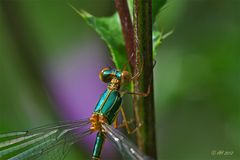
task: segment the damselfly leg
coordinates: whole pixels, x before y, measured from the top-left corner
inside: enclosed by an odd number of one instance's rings
[[[121,128],[125,127],[128,134],[130,134],[134,133],[137,129],[139,127],[134,128],[136,129],[131,129],[129,125],[133,123],[134,121],[133,119],[129,120],[127,120],[126,115],[122,106],[121,105],[120,110],[123,120],[120,125],[119,123],[118,125],[118,119],[117,117],[114,121],[114,128]]]

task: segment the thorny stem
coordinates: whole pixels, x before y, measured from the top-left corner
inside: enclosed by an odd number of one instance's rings
[[[153,89],[153,69],[152,46],[152,0],[134,0],[134,37],[136,56],[137,58],[141,54],[143,58],[143,65],[142,76],[138,80],[134,81],[134,88],[135,92],[141,92],[145,91],[146,92],[150,84],[151,93],[146,97],[134,96],[134,106],[136,121],[139,123],[143,123],[142,127],[137,131],[137,142],[139,147],[142,151],[156,159],[157,159],[156,145],[155,124],[154,100]],[[136,58],[136,64],[135,73],[140,72],[141,66],[140,62]]]

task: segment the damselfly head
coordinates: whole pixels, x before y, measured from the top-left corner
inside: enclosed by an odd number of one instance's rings
[[[114,85],[118,84],[119,86],[122,81],[123,83],[131,81],[132,77],[131,73],[125,70],[121,71],[115,69],[107,68],[108,67],[104,68],[100,71],[99,76],[100,80],[106,83],[112,83]],[[115,88],[118,88],[118,86],[116,87],[115,85]]]

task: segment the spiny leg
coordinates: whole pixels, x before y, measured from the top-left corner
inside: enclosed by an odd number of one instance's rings
[[[140,96],[147,97],[150,93],[151,87],[150,89],[151,85],[149,84],[147,92],[132,92],[125,90],[127,91],[121,91],[119,92],[123,95],[127,94],[131,94]]]
[[[138,71],[135,75],[134,74],[130,80],[131,81],[137,80],[141,75],[143,71],[144,61],[142,60],[140,71]],[[154,58],[153,60],[153,68],[154,68],[156,64],[156,60]],[[139,63],[141,59],[140,57],[142,57],[143,60],[143,56],[140,54],[138,54]],[[153,74],[152,72],[151,74]]]
[[[141,124],[140,124],[133,129],[130,128],[129,124],[133,122],[133,120],[128,121],[124,110],[123,111],[123,107],[121,105],[120,109],[123,119],[123,121],[121,125],[119,125],[119,129],[121,127],[126,127],[127,132],[128,134],[132,134],[136,132],[139,127],[141,127]]]
[[[143,60],[141,66],[140,71],[138,71],[133,77],[132,75],[131,81],[137,80],[141,75],[143,70],[144,62]],[[154,58],[153,63],[153,67],[151,68],[154,68],[156,64],[156,60]],[[152,76],[153,72],[153,70],[151,74]],[[151,75],[150,77],[152,77]]]
[[[145,61],[141,60],[141,56],[143,55],[139,54],[138,54],[137,58],[138,58],[136,62],[140,64],[141,64],[141,66],[140,71],[139,71],[132,76],[130,80],[131,81],[137,80],[140,76],[142,73],[143,68],[144,64],[143,62]],[[123,65],[123,71],[125,71],[128,63],[129,65],[131,61],[136,55],[135,53],[137,52],[132,52],[131,56],[129,57],[128,62]],[[136,63],[135,65],[137,65]],[[143,60],[143,57],[142,58]],[[136,69],[136,66],[135,67]]]
[[[150,78],[151,76],[151,79],[149,81],[147,92],[132,92],[127,90],[123,91],[125,90],[121,91],[119,91],[120,93],[124,95],[125,94],[132,94],[141,96],[146,97],[149,95],[151,90],[152,76],[153,72],[152,71]],[[156,60],[154,60],[153,68],[154,68],[156,64]]]
[[[118,114],[116,115],[118,115],[114,120],[113,124],[114,128],[120,128],[125,127],[125,122],[126,121],[122,122],[122,124],[118,124],[118,118],[116,118],[120,115]],[[126,123],[130,124],[135,120],[130,119],[132,120],[127,121]],[[123,114],[125,115],[125,113]],[[121,110],[121,107],[120,108]],[[119,112],[118,111],[118,113],[119,113]],[[126,117],[127,116],[125,116],[125,117]]]

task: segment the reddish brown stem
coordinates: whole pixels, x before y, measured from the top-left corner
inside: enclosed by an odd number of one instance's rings
[[[134,35],[132,21],[130,15],[128,6],[127,1],[128,0],[115,0],[115,5],[119,15],[121,23],[122,29],[122,31],[124,38],[126,49],[127,54],[129,61],[131,65],[132,70],[133,69],[135,65],[135,54],[134,49],[135,51],[134,42]]]

